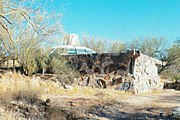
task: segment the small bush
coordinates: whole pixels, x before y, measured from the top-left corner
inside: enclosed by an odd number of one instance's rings
[[[173,82],[180,82],[180,74],[176,72],[178,71],[172,69],[168,69],[166,70],[165,70],[160,74],[162,78]]]
[[[75,70],[72,64],[70,63],[69,62],[66,58],[60,55],[59,56],[60,52],[59,54],[54,54],[50,56],[50,59],[48,65],[47,65],[51,72],[58,75],[59,80],[60,80],[65,83],[68,84],[72,84],[74,82],[74,78],[80,77],[79,76],[79,71]]]
[[[63,108],[56,106],[53,106],[49,107],[46,111],[46,116],[48,120],[75,120],[84,116],[84,110],[80,109],[81,108],[77,109],[77,108],[75,109],[70,107],[64,108]]]
[[[23,91],[18,91],[18,92],[13,94],[13,100],[20,101],[26,101],[28,103],[34,103],[39,100],[39,98],[41,94],[39,91],[30,91],[27,90]]]

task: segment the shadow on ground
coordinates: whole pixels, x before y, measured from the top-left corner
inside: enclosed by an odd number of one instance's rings
[[[96,105],[98,106],[93,106],[89,109],[89,113],[93,115],[95,115],[99,117],[106,118],[112,120],[130,119],[135,120],[133,119],[144,120],[150,119],[153,120],[153,119],[155,120],[159,119],[168,120],[180,119],[180,118],[174,118],[172,115],[171,110],[173,109],[169,108],[157,108],[153,107],[141,108],[136,109],[135,106],[130,105],[126,103],[116,102],[109,102],[111,103],[102,104]]]

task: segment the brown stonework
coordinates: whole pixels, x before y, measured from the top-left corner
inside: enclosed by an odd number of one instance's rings
[[[116,85],[116,89],[118,90],[129,91],[136,93],[138,93],[150,91],[159,89],[163,86],[160,83],[159,77],[158,76],[156,63],[153,58],[147,56],[142,54],[140,51],[130,50],[128,50],[123,52],[117,53],[105,53],[101,54],[85,55],[77,55],[65,56],[73,65],[83,76],[84,77],[79,78],[79,85],[86,86],[102,88],[107,88],[108,86],[112,86]]]

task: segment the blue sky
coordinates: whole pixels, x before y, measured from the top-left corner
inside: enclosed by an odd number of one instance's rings
[[[65,30],[68,33],[76,33],[80,35],[84,33],[89,34],[93,36],[99,36],[108,40],[119,40],[123,42],[128,42],[134,39],[139,38],[163,37],[165,37],[168,41],[172,41],[176,40],[176,37],[180,37],[180,0],[53,0],[52,8],[59,10],[63,8],[58,8],[63,2],[67,3],[64,9],[64,14],[62,22]]]

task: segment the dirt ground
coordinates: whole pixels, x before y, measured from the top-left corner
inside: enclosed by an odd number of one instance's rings
[[[75,111],[76,113],[79,117],[79,119],[84,119],[105,120],[111,120],[132,119],[163,119],[167,120],[172,119],[180,119],[180,118],[174,118],[172,115],[172,111],[174,107],[180,106],[180,91],[170,90],[162,90],[164,91],[149,93],[145,93],[136,95],[123,93],[117,94],[116,93],[114,97],[109,98],[105,96],[105,93],[101,92],[98,93],[93,96],[84,96],[78,95],[71,97],[73,96],[65,95],[51,95],[47,96],[50,100],[51,107],[52,106],[56,106],[56,108],[60,108],[66,110]]]
[[[141,120],[150,119],[173,120],[175,119],[180,120],[180,116],[179,118],[173,114],[172,115],[172,110],[176,107],[180,107],[180,91],[170,90],[163,90],[151,92],[140,94],[133,94],[125,92],[115,90],[112,88],[102,89],[98,88],[86,87],[79,86],[75,84],[71,86],[66,85],[66,89],[60,84],[53,81],[47,81],[37,78],[37,79],[17,74],[7,73],[9,74],[4,74],[1,78],[0,89],[1,87],[0,106],[0,120],[51,120],[115,120],[128,119],[132,120],[136,119]],[[180,115],[180,109],[179,111],[179,117]]]

